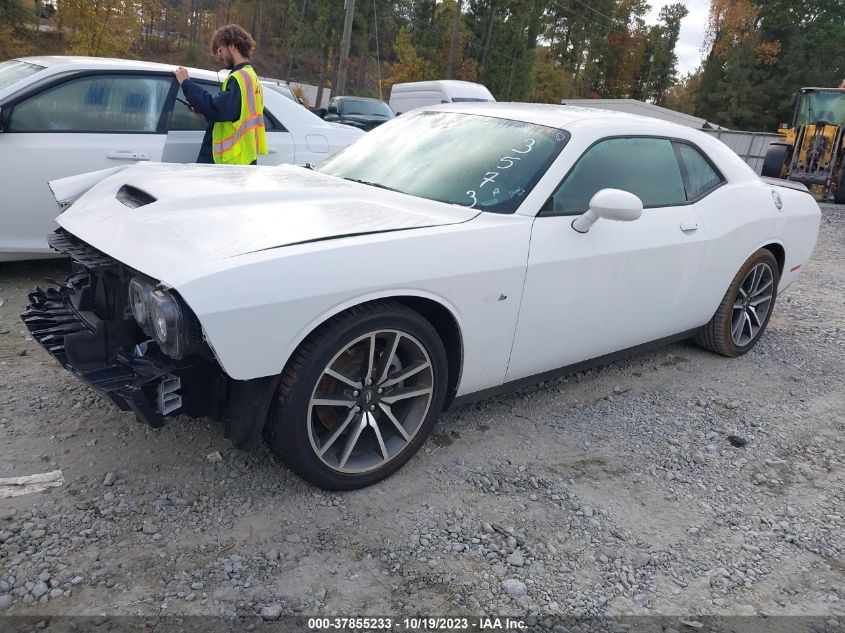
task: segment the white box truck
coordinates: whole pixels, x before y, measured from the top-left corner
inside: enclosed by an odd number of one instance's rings
[[[495,101],[494,97],[486,87],[477,83],[458,80],[435,80],[429,81],[401,83],[395,84],[391,90],[389,105],[394,112],[398,115],[418,107],[443,103],[464,102],[480,102]]]

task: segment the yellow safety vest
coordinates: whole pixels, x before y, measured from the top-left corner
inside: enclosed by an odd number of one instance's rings
[[[230,74],[223,83],[222,90],[226,90],[229,81],[234,77],[240,89],[241,97],[241,111],[239,119],[234,122],[218,122],[214,124],[212,132],[212,145],[214,164],[250,164],[257,159],[258,155],[268,153],[263,114],[263,98],[262,87],[254,70],[249,64],[240,69]]]

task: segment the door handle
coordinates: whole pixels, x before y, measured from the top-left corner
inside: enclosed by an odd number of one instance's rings
[[[150,160],[150,154],[134,151],[112,151],[106,153],[106,157],[110,159],[115,159],[134,160],[143,161]]]
[[[275,147],[271,146],[269,147],[268,148],[268,153],[270,154],[274,154],[278,152],[278,151]]]
[[[680,223],[680,229],[684,232],[689,232],[696,231],[699,227],[699,222],[692,220],[685,220]]]

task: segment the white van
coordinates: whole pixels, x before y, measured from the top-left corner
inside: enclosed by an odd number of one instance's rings
[[[397,116],[403,113],[418,107],[443,103],[462,102],[480,102],[495,101],[494,97],[486,87],[477,83],[458,80],[436,80],[430,81],[400,83],[393,85],[390,96],[389,105]]]

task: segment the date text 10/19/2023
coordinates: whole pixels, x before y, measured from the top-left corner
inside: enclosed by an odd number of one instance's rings
[[[413,617],[403,618],[381,617],[333,617],[309,618],[307,624],[309,631],[344,631],[348,630],[367,631],[452,631],[460,630],[477,631],[521,631],[526,630],[527,626],[523,620],[517,618],[497,617]]]

